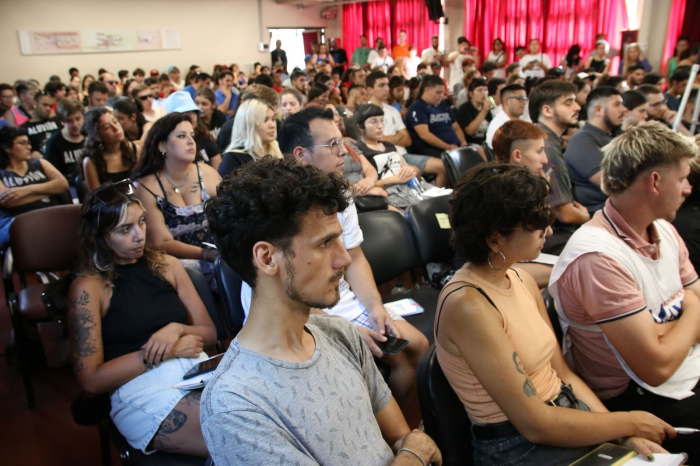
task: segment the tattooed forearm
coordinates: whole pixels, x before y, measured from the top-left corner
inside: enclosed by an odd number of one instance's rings
[[[528,376],[527,375],[518,355],[517,352],[513,352],[513,360],[516,370],[521,374],[525,375],[526,379],[523,385],[523,392],[528,398],[536,395],[537,393]]]
[[[102,350],[100,342],[97,333],[97,325],[91,311],[85,307],[90,303],[89,294],[84,291],[79,297],[71,300],[69,307],[70,310],[68,322],[70,335],[71,335],[74,359],[74,369],[79,370],[85,369],[83,365],[80,361],[80,358],[84,358],[96,354]]]

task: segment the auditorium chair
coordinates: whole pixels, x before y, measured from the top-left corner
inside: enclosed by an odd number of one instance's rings
[[[480,154],[472,147],[461,147],[463,148],[454,149],[443,152],[441,157],[444,163],[448,176],[453,187],[457,185],[464,173],[474,166],[484,162],[484,161]]]
[[[541,292],[544,303],[547,310],[548,316],[552,324],[554,331],[556,337],[560,347],[562,346],[563,338],[563,333],[556,308],[554,299],[549,293],[545,287]]]
[[[393,294],[383,299],[385,303],[411,298],[423,307],[424,312],[420,314],[406,317],[407,321],[413,325],[427,337],[429,341],[433,342],[433,322],[439,291],[430,286],[424,286],[418,287],[414,274],[415,269],[422,266],[408,221],[399,213],[394,211],[377,211],[358,214],[359,223],[364,239],[361,247],[365,256],[371,267],[376,283],[381,284],[388,282],[406,272],[410,272],[413,280],[413,289]]]
[[[422,356],[417,369],[418,389],[419,402],[422,414],[425,431],[436,443],[442,454],[443,466],[469,466],[473,464],[473,449],[471,441],[471,422],[462,403],[448,382],[438,362],[435,345],[432,345],[428,351]]]
[[[17,216],[10,227],[10,249],[12,256],[12,265],[8,273],[14,275],[19,286],[12,290],[8,290],[8,301],[15,338],[15,347],[25,388],[29,409],[36,406],[30,367],[30,347],[27,335],[27,325],[34,326],[39,323],[53,321],[46,310],[41,296],[47,285],[43,284],[28,285],[27,277],[38,272],[49,273],[61,273],[71,269],[77,256],[77,234],[81,219],[81,205],[63,205],[31,211]]]
[[[223,259],[219,256],[214,265],[214,273],[217,284],[219,294],[221,298],[228,322],[228,326],[232,331],[234,336],[240,331],[245,320],[245,315],[243,307],[241,303],[241,289],[243,281],[237,273],[229,267]]]
[[[495,161],[495,155],[492,148],[486,143],[485,142],[482,146],[487,158],[487,161],[492,162],[490,161]]]

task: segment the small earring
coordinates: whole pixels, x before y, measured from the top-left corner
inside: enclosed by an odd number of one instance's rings
[[[160,152],[163,157],[167,156],[166,155],[166,152],[162,150]]]
[[[500,254],[503,259],[504,264],[499,268],[496,268],[492,265],[491,260],[491,254],[489,254],[488,259],[487,257],[488,263],[493,270],[502,270],[505,266],[507,261],[505,255],[500,251],[497,253]]]
[[[99,148],[102,152],[105,148],[104,144],[101,142],[100,142],[98,148],[99,146]]]

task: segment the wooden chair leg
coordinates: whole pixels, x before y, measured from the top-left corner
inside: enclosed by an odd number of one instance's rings
[[[15,347],[17,351],[20,368],[24,384],[29,409],[34,409],[36,404],[31,375],[29,345],[24,326],[24,322],[19,314],[18,305],[15,297],[10,300],[10,309],[12,324],[15,336]]]

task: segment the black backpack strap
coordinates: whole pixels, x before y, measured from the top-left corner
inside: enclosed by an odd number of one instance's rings
[[[476,290],[483,295],[486,300],[498,311],[497,307],[488,295],[484,291],[484,290],[477,286],[466,282],[454,282],[457,283],[463,283],[465,284],[450,291],[445,297],[442,302],[436,316],[435,331],[435,335],[437,336],[440,319],[440,315],[445,302],[450,295],[455,292],[466,287],[472,288]]]

